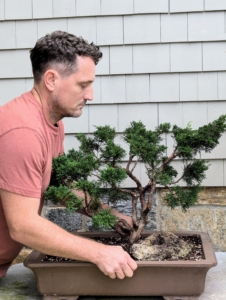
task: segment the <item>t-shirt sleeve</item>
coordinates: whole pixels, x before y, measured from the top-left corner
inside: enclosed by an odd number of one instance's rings
[[[0,188],[4,189],[17,194],[31,197],[40,198],[41,196],[42,180],[45,161],[44,162],[45,142],[33,129],[17,128],[19,129],[14,129],[6,133],[0,137]]]

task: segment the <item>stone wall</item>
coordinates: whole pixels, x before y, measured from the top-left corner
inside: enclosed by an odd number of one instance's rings
[[[69,213],[65,208],[65,207],[53,205],[50,201],[48,204],[44,206],[42,212],[42,216],[53,222],[69,232],[74,231],[85,231],[96,230],[93,228],[91,218],[85,216],[78,213]],[[131,216],[132,214],[131,201],[120,201],[113,207],[120,212],[126,215]],[[156,230],[156,197],[154,197],[153,202],[152,210],[149,214],[149,222],[146,227],[146,229],[151,230]]]
[[[42,212],[42,216],[47,219],[58,225],[69,232],[74,231],[82,230],[86,231],[83,225],[83,219],[81,214],[75,213],[69,213],[66,209],[65,207],[53,205],[48,203],[48,204],[44,206]]]
[[[205,187],[200,194],[198,203],[184,213],[180,208],[176,208],[173,210],[166,205],[163,200],[166,190],[162,189],[158,189],[156,196],[153,202],[153,208],[149,217],[149,222],[146,229],[152,230],[175,231],[200,231],[209,233],[215,249],[217,251],[226,251],[226,187]],[[65,208],[52,205],[46,205],[43,209],[42,215],[46,218],[57,224],[68,231],[84,231],[93,230],[92,224],[90,218],[81,215],[77,213],[69,214]],[[127,215],[131,215],[131,208],[130,201],[126,202],[122,201],[116,206],[117,210]]]
[[[226,187],[205,187],[200,194],[198,203],[192,207],[185,213],[179,208],[176,208],[173,210],[166,206],[163,199],[166,191],[162,189],[163,190],[158,190],[157,197],[157,210],[156,214],[157,218],[156,222],[157,224],[157,230],[172,231],[186,230],[191,231],[200,231],[204,232],[209,233],[215,249],[217,251],[226,251]]]

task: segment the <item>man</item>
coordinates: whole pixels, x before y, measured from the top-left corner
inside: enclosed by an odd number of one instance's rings
[[[92,100],[93,96],[92,84],[95,78],[95,67],[102,55],[98,47],[68,33],[57,31],[40,39],[30,53],[34,79],[34,86],[30,92],[25,93],[19,97],[0,107],[0,118],[1,122],[0,131],[0,278],[5,276],[12,261],[19,253],[23,245],[36,249],[44,253],[59,256],[80,260],[89,261],[97,265],[102,272],[113,279],[117,277],[121,279],[126,276],[131,277],[137,266],[128,254],[120,247],[103,245],[87,239],[72,235],[44,218],[40,217],[43,201],[43,195],[49,184],[50,179],[52,158],[64,153],[62,144],[64,135],[63,126],[61,119],[65,117],[79,117],[86,102]],[[113,211],[119,217],[123,217],[118,212]]]

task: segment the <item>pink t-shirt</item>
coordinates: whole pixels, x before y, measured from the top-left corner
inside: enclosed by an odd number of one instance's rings
[[[64,151],[63,147],[64,131],[62,121],[59,121],[56,126],[52,125],[44,116],[41,105],[33,96],[30,91],[4,105],[0,109],[0,188],[7,190],[14,193],[26,196],[40,198],[40,205],[39,214],[43,205],[43,194],[49,185],[52,165],[52,157],[56,157]],[[4,276],[11,262],[18,254],[23,246],[19,243],[11,239],[9,233],[0,197],[0,278]]]

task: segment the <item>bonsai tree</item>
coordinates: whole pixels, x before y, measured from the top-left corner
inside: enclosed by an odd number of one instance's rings
[[[184,212],[197,201],[203,179],[209,166],[208,161],[197,158],[197,154],[201,151],[209,152],[216,147],[222,134],[226,128],[226,115],[222,115],[216,120],[193,131],[189,123],[186,128],[181,128],[176,125],[172,126],[168,123],[161,124],[153,130],[147,130],[141,122],[133,122],[123,131],[122,140],[129,145],[129,154],[115,142],[116,130],[107,125],[98,127],[92,136],[87,136],[82,133],[75,135],[80,143],[79,150],[72,149],[65,155],[53,159],[53,174],[49,188],[46,192],[46,198],[50,199],[55,203],[60,203],[64,205],[71,211],[81,210],[91,217],[95,226],[106,228],[115,228],[121,235],[128,234],[131,245],[138,240],[148,221],[148,214],[152,208],[153,197],[157,186],[165,187],[167,191],[165,201],[172,209],[179,205]],[[113,204],[117,201],[123,199],[131,202],[133,228],[123,220],[119,220],[108,211],[101,208],[100,200],[104,199]],[[134,171],[139,163],[144,164],[148,180],[145,185],[141,185],[141,180],[134,175]],[[172,153],[166,157],[167,148],[163,142],[163,135],[171,132],[174,143]],[[171,164],[175,158],[179,158],[182,168],[180,175]],[[123,186],[123,182],[128,177],[135,182],[135,188],[128,189]],[[80,198],[73,193],[73,188],[84,192],[84,199]],[[186,188],[179,186],[180,180],[186,184]]]

